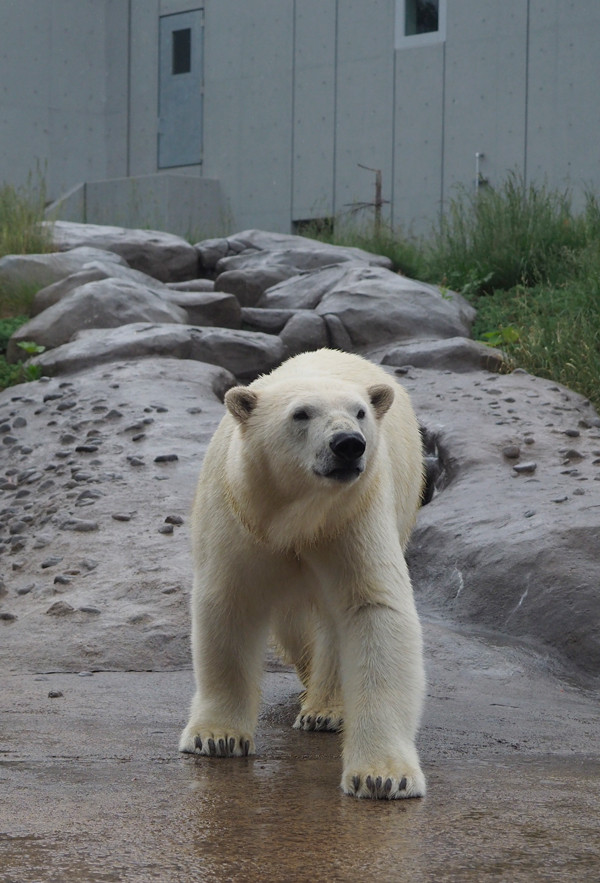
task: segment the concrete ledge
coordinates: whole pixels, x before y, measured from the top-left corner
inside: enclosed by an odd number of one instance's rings
[[[164,230],[194,241],[225,231],[227,214],[220,181],[193,175],[165,173],[80,183],[50,205],[45,212],[49,219],[95,224]]]

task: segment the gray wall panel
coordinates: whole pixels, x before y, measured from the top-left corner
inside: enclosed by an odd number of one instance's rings
[[[404,232],[418,234],[428,233],[439,216],[442,191],[443,105],[443,92],[440,87],[444,74],[444,44],[412,48],[402,48],[396,52],[396,84],[394,150],[393,225],[401,228]]]
[[[527,177],[540,183],[547,180],[557,187],[574,186],[577,202],[581,205],[583,189],[592,184],[600,192],[600,153],[597,148],[600,138],[599,90],[600,86],[600,4],[591,0],[577,2],[561,0],[531,0],[530,15],[530,32]]]
[[[445,96],[444,177],[445,198],[452,194],[454,185],[458,183],[472,186],[475,176],[475,155],[478,150],[486,155],[481,170],[492,184],[498,184],[510,169],[523,168],[525,143],[525,93],[527,46],[527,3],[522,0],[472,0],[449,4],[447,30]]]
[[[289,229],[291,213],[292,78],[293,58],[293,0],[257,0],[251,6],[230,0],[208,0],[205,7],[205,41],[206,49],[205,162],[204,173],[210,177],[221,179],[231,208],[231,222],[240,228],[249,225]]]
[[[294,57],[294,104],[292,220],[299,220],[333,216],[333,186],[334,164],[336,3],[324,3],[320,0],[295,0]]]
[[[372,0],[368,4],[358,0],[339,0],[338,5],[335,158],[335,194],[334,211],[338,215],[360,202],[372,202],[375,194],[373,173],[359,168],[359,163],[382,171],[383,199],[390,199],[392,186],[393,95],[394,87],[393,60],[395,5],[391,0]],[[370,219],[373,215],[372,210],[356,215],[357,219]],[[385,206],[385,216],[389,216],[389,206]]]

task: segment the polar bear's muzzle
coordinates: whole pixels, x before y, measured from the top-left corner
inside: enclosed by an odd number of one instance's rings
[[[325,469],[321,474],[325,477],[344,482],[350,481],[358,477],[364,470],[364,462],[363,457],[366,447],[366,440],[361,432],[337,432],[329,441],[330,455]]]

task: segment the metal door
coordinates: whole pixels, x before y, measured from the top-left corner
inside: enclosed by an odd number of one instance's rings
[[[158,168],[199,164],[202,160],[203,67],[203,9],[160,17],[159,40],[159,116],[158,139]]]

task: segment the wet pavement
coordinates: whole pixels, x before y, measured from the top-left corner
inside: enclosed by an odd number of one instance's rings
[[[16,674],[0,676],[0,879],[3,883],[39,881],[294,881],[298,880],[467,881],[592,881],[600,879],[600,710],[597,694],[582,691],[557,678],[535,651],[512,644],[501,646],[431,621],[426,624],[429,694],[419,745],[429,790],[424,800],[361,802],[340,793],[340,742],[336,734],[293,731],[299,685],[294,673],[271,660],[265,674],[264,702],[257,735],[257,757],[232,759],[182,757],[176,747],[193,687],[191,671]]]

